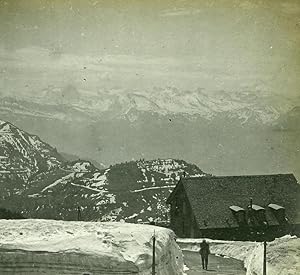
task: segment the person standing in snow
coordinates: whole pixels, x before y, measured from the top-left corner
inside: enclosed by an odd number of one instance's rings
[[[207,240],[203,240],[201,244],[200,245],[200,251],[199,251],[201,256],[202,264],[203,269],[207,270],[208,264],[208,255],[210,254],[209,245],[206,241]]]

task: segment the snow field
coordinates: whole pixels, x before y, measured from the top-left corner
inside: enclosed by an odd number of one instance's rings
[[[81,274],[135,274],[150,275],[152,266],[152,238],[155,230],[156,242],[156,271],[158,275],[175,275],[183,274],[183,259],[181,250],[175,241],[174,234],[171,230],[154,226],[123,223],[71,222],[48,220],[29,220],[0,220],[0,270],[0,274]]]

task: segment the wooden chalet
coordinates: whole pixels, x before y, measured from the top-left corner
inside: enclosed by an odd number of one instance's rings
[[[170,227],[174,230],[178,237],[195,238],[205,237],[217,239],[238,240],[267,240],[287,234],[299,234],[300,230],[300,186],[295,178],[293,174],[279,174],[275,175],[228,176],[217,177],[213,176],[183,178],[181,179],[167,200],[170,205]]]

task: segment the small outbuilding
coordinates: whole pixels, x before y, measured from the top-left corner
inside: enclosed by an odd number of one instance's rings
[[[170,205],[170,227],[174,230],[178,237],[195,238],[205,237],[208,238],[234,240],[268,240],[288,234],[300,234],[300,186],[293,174],[277,174],[275,175],[224,176],[218,177],[213,176],[181,178],[166,202]]]

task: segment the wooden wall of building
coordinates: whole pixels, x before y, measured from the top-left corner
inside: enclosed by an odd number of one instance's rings
[[[175,232],[178,237],[197,237],[199,234],[199,230],[192,210],[184,190],[181,186],[171,202],[170,219],[170,225],[171,229]]]

